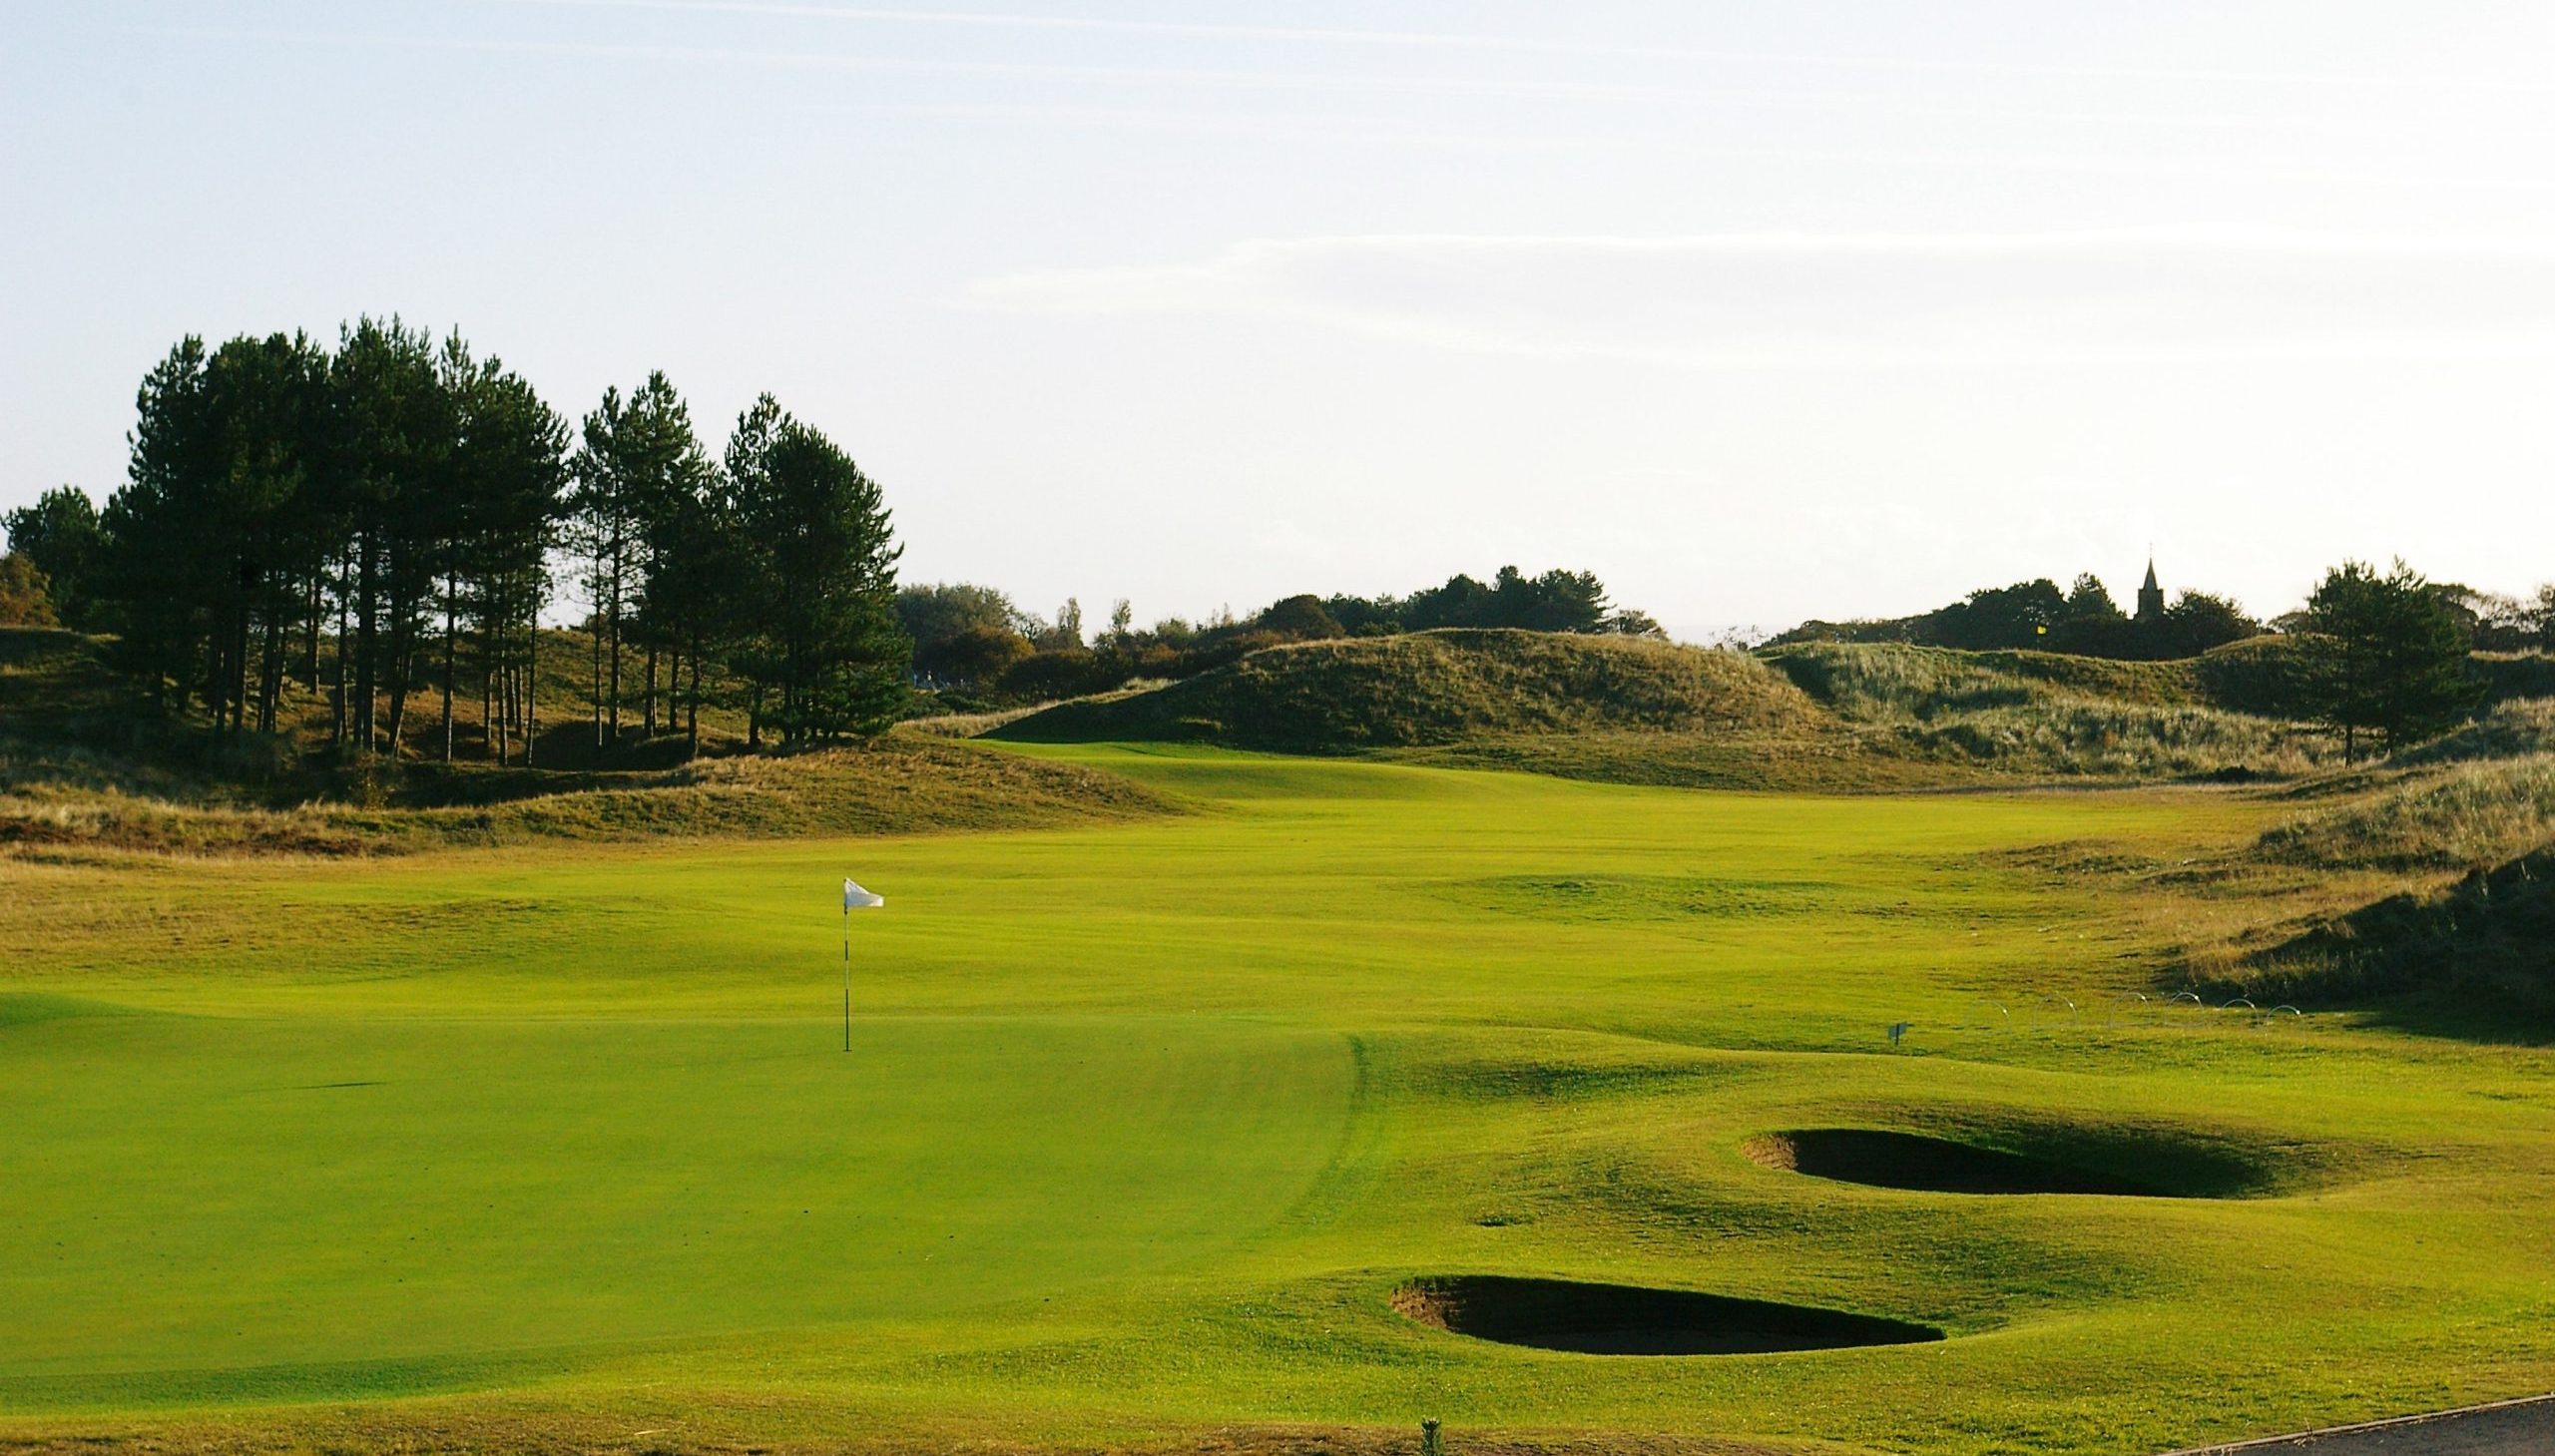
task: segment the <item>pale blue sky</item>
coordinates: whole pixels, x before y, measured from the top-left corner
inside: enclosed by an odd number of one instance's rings
[[[1677,628],[1924,609],[1975,586],[2094,569],[2126,598],[2152,540],[2167,579],[2284,610],[2337,557],[2402,555],[2435,575],[2513,591],[2555,576],[2555,15],[2545,4],[1224,3],[1028,0],[866,7],[818,3],[19,3],[0,10],[0,507],[67,479],[103,495],[119,478],[134,383],[182,331],[316,330],[368,309],[463,329],[577,414],[608,384],[667,369],[714,440],[759,389],[834,434],[888,489],[914,579],[980,579],[1037,608],[1130,596],[1141,618],[1253,607],[1289,590],[1391,591],[1501,564],[1587,566]]]

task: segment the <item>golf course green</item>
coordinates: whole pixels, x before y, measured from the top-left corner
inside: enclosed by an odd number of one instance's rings
[[[555,844],[380,859],[0,860],[0,1442],[163,1440],[330,1448],[427,1430],[446,1447],[662,1450],[902,1446],[1281,1445],[1309,1430],[1470,1437],[1901,1452],[2140,1451],[2542,1390],[2555,1382],[2555,1067],[2541,1050],[2419,1035],[2346,1013],[2263,1015],[2166,999],[2179,906],[2161,889],[2052,865],[2199,853],[2258,833],[2270,807],[2208,788],[1816,796],[1633,787],[1390,763],[1082,744],[1001,748],[1126,773],[1188,811],[1105,826],[834,840]],[[1718,1296],[1635,1311],[1799,1306],[1902,1335],[1833,1347],[1649,1355],[1639,1328],[1535,1343],[1537,1319],[1613,1317],[1546,1280]],[[1548,1292],[1468,1323],[1408,1312],[1437,1289]],[[851,918],[852,1048],[841,1049],[839,878],[887,897]]]

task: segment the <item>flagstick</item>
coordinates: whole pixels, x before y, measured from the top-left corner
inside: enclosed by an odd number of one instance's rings
[[[843,1049],[846,1054],[851,1051],[851,997],[849,943],[849,898],[846,894],[842,910],[843,930],[843,1020],[844,1040]]]

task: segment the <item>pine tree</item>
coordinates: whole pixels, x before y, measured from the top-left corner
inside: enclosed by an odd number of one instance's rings
[[[451,472],[458,505],[450,520],[455,532],[445,547],[445,631],[443,685],[443,755],[454,753],[452,699],[457,688],[459,624],[468,621],[475,639],[482,684],[482,720],[488,752],[502,760],[517,718],[511,708],[502,727],[495,706],[498,674],[520,671],[519,656],[533,639],[548,586],[547,559],[567,480],[568,425],[522,378],[493,357],[475,362],[457,336],[447,343],[444,360],[446,386],[455,397],[459,426]]]
[[[736,585],[754,641],[747,668],[756,686],[752,728],[757,738],[766,718],[790,741],[879,732],[893,722],[904,700],[912,647],[894,613],[896,547],[878,486],[824,436],[785,414],[767,394],[742,417],[726,451],[744,552]]]
[[[330,370],[333,417],[330,484],[348,538],[343,549],[350,579],[341,588],[351,612],[341,612],[339,688],[346,692],[346,660],[351,656],[348,731],[359,754],[380,748],[379,699],[389,697],[388,745],[396,751],[412,677],[422,609],[434,586],[450,504],[438,492],[449,483],[449,458],[457,431],[457,413],[439,372],[436,349],[424,331],[407,329],[396,317],[383,321],[365,317],[343,332]]]
[[[2310,598],[2305,613],[2308,707],[2314,717],[2343,733],[2346,762],[2357,758],[2361,731],[2374,731],[2389,752],[2454,726],[2474,707],[2478,693],[2466,670],[2466,641],[2455,619],[2422,577],[2398,560],[2385,576],[2363,562],[2347,562],[2329,572]]]

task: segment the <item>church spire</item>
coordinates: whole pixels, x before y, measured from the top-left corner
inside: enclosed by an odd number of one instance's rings
[[[2144,581],[2137,595],[2136,621],[2148,622],[2160,619],[2165,609],[2164,593],[2159,584],[2153,559],[2151,555]]]

